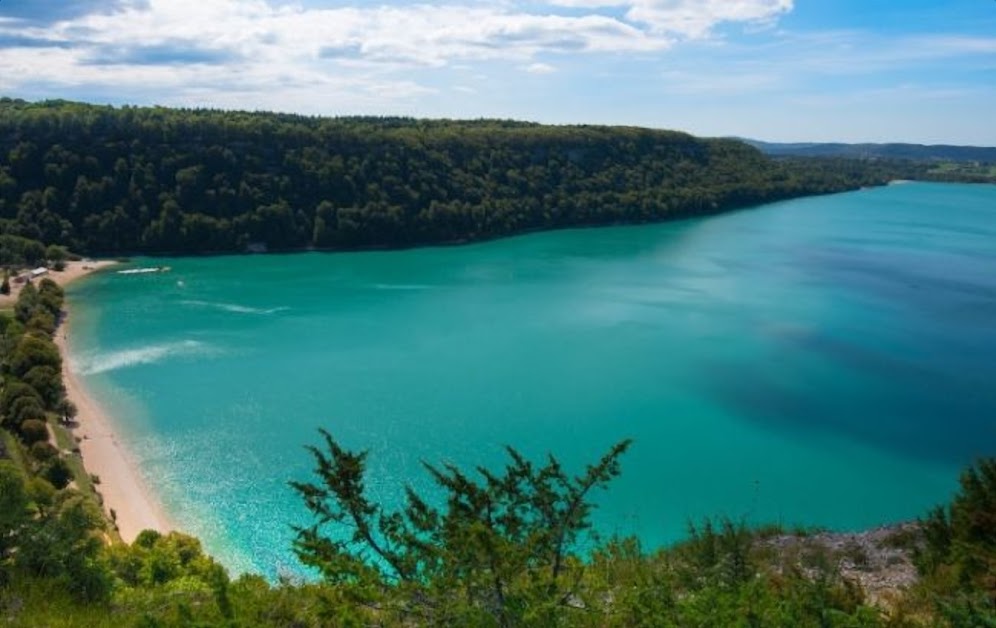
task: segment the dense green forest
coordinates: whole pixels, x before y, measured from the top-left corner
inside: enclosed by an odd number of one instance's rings
[[[922,175],[925,167],[913,163],[826,159],[773,160],[742,142],[726,139],[699,139],[683,133],[619,127],[550,126],[508,121],[430,121],[395,118],[323,118],[281,114],[98,106],[58,101],[35,103],[0,98],[0,233],[92,254],[243,251],[253,242],[275,249],[391,247],[485,239],[537,229],[647,221],[715,212],[803,195],[834,192]]]
[[[855,144],[833,143],[773,143],[754,140],[743,140],[768,155],[778,157],[814,157],[859,159],[869,161],[887,161],[904,160],[914,162],[928,167],[916,177],[928,180],[972,183],[996,183],[996,147],[987,147],[893,143],[883,144],[869,143]]]
[[[755,140],[743,140],[768,155],[823,157],[844,157],[868,159],[900,159],[931,162],[985,163],[996,164],[996,147],[912,144],[906,143],[778,143]]]
[[[846,144],[830,142],[798,142],[792,143],[764,142],[757,140],[743,140],[750,145],[760,149],[764,154],[803,157],[851,157],[863,159],[908,159],[914,161],[967,163],[996,164],[996,147],[984,146],[954,146],[947,144],[905,144],[901,143],[879,144]]]

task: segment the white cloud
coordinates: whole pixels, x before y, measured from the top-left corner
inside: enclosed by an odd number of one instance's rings
[[[556,72],[556,68],[549,64],[537,62],[524,66],[522,69],[528,73],[541,75],[546,74],[550,74]]]
[[[408,104],[420,95],[434,93],[409,77],[413,69],[492,61],[527,64],[539,53],[570,55],[603,52],[647,52],[667,49],[671,40],[612,17],[594,13],[573,17],[526,12],[507,5],[457,4],[308,9],[298,5],[276,4],[276,0],[124,0],[117,11],[79,16],[49,23],[0,21],[0,89],[9,94],[33,88],[60,97],[75,89],[116,94],[155,93],[158,102],[219,106],[262,107],[277,99],[279,109],[329,110],[329,106],[389,107],[391,103]],[[272,93],[300,90],[293,98],[275,99]],[[370,104],[367,95],[381,100]]]
[[[550,72],[550,65],[529,62],[538,54],[643,53],[665,50],[682,38],[699,37],[721,22],[754,22],[773,18],[790,9],[793,0],[551,0],[555,3],[590,9],[581,15],[557,15],[552,5],[547,11],[527,10],[508,3],[428,4],[317,9],[267,0],[122,0],[115,11],[79,16],[47,24],[0,22],[0,38],[34,41],[32,46],[13,44],[0,48],[0,67],[24,70],[13,75],[6,70],[0,84],[8,87],[29,80],[76,86],[87,82],[182,85],[216,82],[221,86],[244,87],[278,78],[278,85],[318,81],[318,85],[337,83],[336,70],[380,67],[389,71],[407,67],[434,67],[485,60],[501,60],[524,64],[529,72]],[[597,10],[606,6],[627,7],[624,19]]]
[[[540,50],[558,52],[661,50],[671,42],[623,21],[596,13],[573,17],[465,5],[417,5],[400,7],[313,9],[271,5],[261,0],[150,0],[107,15],[91,15],[46,26],[18,28],[18,35],[79,45],[145,46],[181,41],[197,41],[216,49],[220,47],[266,62],[313,59],[324,50],[343,50],[369,60],[435,65],[459,59],[504,58],[527,58]]]
[[[795,0],[552,0],[553,4],[568,7],[590,9],[610,7],[625,7],[627,21],[644,24],[652,33],[666,33],[686,38],[698,38],[708,35],[713,28],[722,23],[733,22],[752,24],[768,22],[792,10]]]

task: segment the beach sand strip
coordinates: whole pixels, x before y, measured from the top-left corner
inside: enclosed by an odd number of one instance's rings
[[[65,318],[57,330],[54,340],[61,353],[63,362],[63,378],[68,398],[78,407],[77,426],[72,430],[78,441],[84,466],[87,472],[100,478],[95,487],[102,498],[104,509],[117,526],[122,540],[131,543],[142,530],[151,529],[164,533],[170,531],[172,527],[159,502],[143,481],[138,467],[129,453],[120,442],[113,428],[113,420],[72,370],[67,340],[70,329],[71,311],[67,304]],[[69,262],[63,272],[50,272],[47,276],[63,286],[90,273],[106,268],[114,263],[109,261]]]

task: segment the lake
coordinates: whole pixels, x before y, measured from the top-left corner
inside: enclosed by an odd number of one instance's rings
[[[71,288],[73,369],[113,413],[120,434],[173,519],[231,569],[274,575],[302,573],[290,549],[293,525],[310,521],[287,481],[309,478],[312,461],[303,446],[318,443],[317,427],[325,427],[348,447],[370,449],[368,490],[377,501],[397,506],[405,483],[432,490],[419,461],[502,466],[506,443],[535,458],[551,452],[577,472],[623,437],[635,440],[622,462],[623,473],[599,499],[594,521],[602,534],[635,534],[650,548],[681,539],[689,522],[708,516],[852,530],[915,517],[952,495],[959,471],[978,456],[996,454],[996,186],[910,183],[791,201],[713,217],[652,225],[547,232],[465,246],[393,251],[135,260],[133,266],[170,265],[168,274],[101,274]]]

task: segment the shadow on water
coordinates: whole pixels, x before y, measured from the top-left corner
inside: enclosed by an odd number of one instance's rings
[[[845,313],[840,318],[821,321],[816,328],[801,323],[758,326],[756,340],[767,359],[747,368],[730,361],[706,367],[708,390],[736,414],[775,430],[793,432],[797,435],[832,434],[912,458],[957,464],[991,452],[996,439],[996,363],[996,277],[981,271],[978,257],[943,251],[867,251],[854,247],[826,247],[798,256],[797,263],[809,282],[829,287],[837,298],[832,307]]]
[[[996,260],[996,254],[961,254],[921,252],[915,254],[908,252],[871,251],[844,247],[827,247],[802,256],[799,260],[807,272],[814,277],[854,291],[859,291],[917,308],[946,311],[952,306],[977,305],[986,308],[996,304],[996,277],[987,271]]]
[[[747,369],[734,364],[716,365],[709,368],[706,378],[708,392],[736,415],[779,433],[793,434],[805,440],[812,440],[821,433],[853,440],[910,458],[957,464],[991,452],[992,445],[996,442],[996,426],[993,422],[996,394],[981,387],[973,376],[960,381],[917,363],[903,363],[837,340],[814,335],[801,339],[790,350],[804,352],[804,356],[788,356],[774,368],[754,367]],[[821,362],[830,363],[847,374],[835,380],[818,376]],[[791,378],[784,376],[794,365],[796,376]]]

